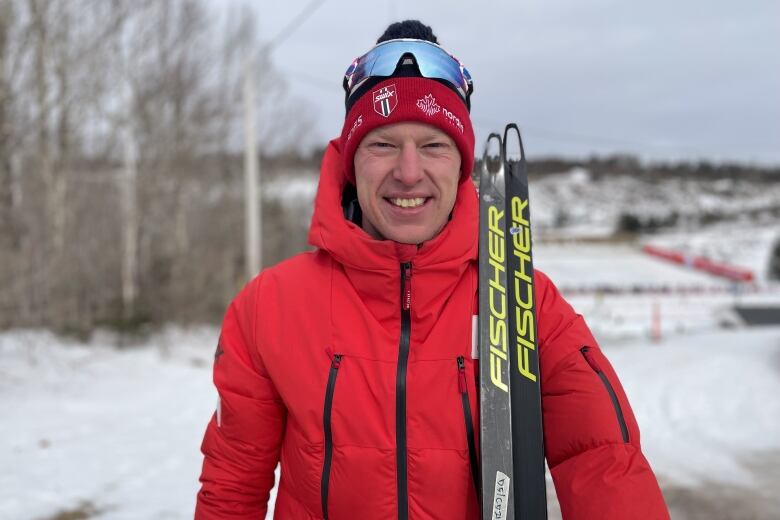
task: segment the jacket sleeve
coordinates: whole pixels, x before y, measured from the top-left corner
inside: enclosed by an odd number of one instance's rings
[[[553,477],[563,518],[567,520],[614,520],[632,518],[651,520],[670,518],[655,476],[641,450],[639,429],[624,391],[614,371],[584,321],[561,296],[551,281],[542,273],[537,272],[538,322],[542,378],[542,401],[546,458]]]
[[[285,407],[266,370],[255,342],[255,325],[257,313],[256,280],[245,288],[229,306],[224,319],[214,363],[213,375],[219,398],[217,411],[209,422],[201,448],[205,456],[200,480],[203,485],[198,493],[195,520],[256,519],[265,518],[270,491],[274,484],[274,471],[278,461],[286,417]]]

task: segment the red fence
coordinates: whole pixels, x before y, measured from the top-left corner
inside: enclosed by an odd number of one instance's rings
[[[751,270],[721,262],[715,261],[702,256],[687,254],[677,251],[665,249],[655,246],[649,245],[645,245],[642,250],[648,254],[676,263],[689,266],[695,269],[734,281],[741,282],[750,282],[754,281],[754,274]]]

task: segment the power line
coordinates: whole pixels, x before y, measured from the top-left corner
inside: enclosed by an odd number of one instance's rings
[[[266,50],[270,49],[278,45],[291,36],[300,26],[307,19],[323,4],[325,0],[312,0],[281,30],[266,44]]]
[[[309,73],[291,69],[285,67],[283,71],[287,77],[295,77],[299,80],[308,85],[331,91],[337,90],[341,91],[341,86],[337,81],[329,80],[313,75]]]
[[[708,155],[704,151],[693,146],[675,143],[660,143],[656,141],[638,141],[610,136],[600,136],[563,130],[559,130],[519,123],[522,130],[526,130],[539,138],[568,143],[577,143],[589,145],[610,145],[645,149],[649,148],[658,149],[674,150],[691,154]],[[495,120],[489,120],[479,117],[471,120],[485,127],[489,127],[498,125],[502,127],[505,123],[500,124]]]

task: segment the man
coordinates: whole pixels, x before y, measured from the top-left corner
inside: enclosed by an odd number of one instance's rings
[[[221,403],[209,425],[202,447],[205,456],[196,519],[256,519],[264,517],[277,463],[281,460],[281,477],[275,509],[275,519],[478,519],[477,368],[472,356],[472,317],[477,311],[478,200],[470,176],[474,159],[474,137],[469,115],[471,80],[461,63],[437,46],[430,28],[416,21],[391,25],[374,48],[351,65],[344,80],[347,113],[341,137],[331,142],[324,157],[309,238],[315,249],[261,272],[236,298],[226,313],[213,372]],[[654,476],[640,449],[638,428],[620,384],[581,317],[572,310],[545,275],[536,273],[546,452],[566,519],[669,518]]]

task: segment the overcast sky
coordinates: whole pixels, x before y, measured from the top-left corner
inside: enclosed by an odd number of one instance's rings
[[[390,22],[414,17],[432,26],[442,45],[461,60],[471,72],[475,85],[471,111],[480,153],[485,135],[512,120],[520,124],[529,157],[557,154],[575,157],[622,152],[632,153],[646,159],[729,159],[775,165],[780,164],[780,0],[751,0],[746,2],[691,0],[617,1],[531,0],[468,2],[449,0],[325,0],[303,24],[271,52],[274,63],[286,78],[292,95],[307,102],[300,106],[313,111],[316,125],[311,134],[312,142],[323,142],[340,132],[344,116],[341,83],[345,69],[355,57],[368,50]],[[312,0],[257,1],[260,40],[272,38]]]

